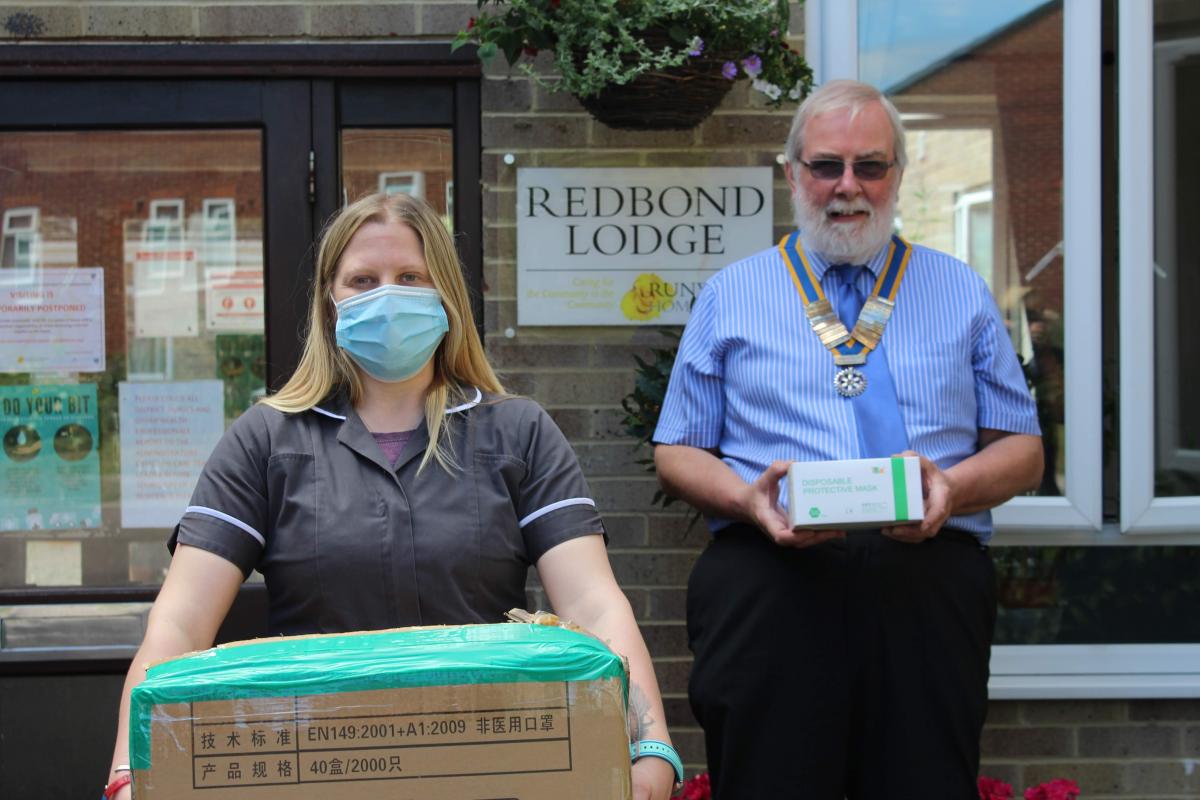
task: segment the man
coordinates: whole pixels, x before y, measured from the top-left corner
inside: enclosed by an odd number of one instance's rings
[[[995,606],[994,573],[985,545],[991,534],[990,508],[1039,484],[1043,461],[1035,407],[988,287],[968,266],[946,255],[893,237],[891,230],[905,160],[904,135],[896,109],[877,90],[859,82],[833,81],[809,97],[797,112],[787,144],[786,176],[792,191],[798,231],[773,248],[726,267],[705,285],[684,334],[657,430],[655,462],[664,489],[703,510],[715,535],[693,570],[688,593],[688,635],[695,659],[688,696],[705,733],[715,798],[974,798]],[[816,461],[897,455],[919,455],[925,504],[923,521],[868,531],[791,530],[780,504],[780,486],[791,460]]]

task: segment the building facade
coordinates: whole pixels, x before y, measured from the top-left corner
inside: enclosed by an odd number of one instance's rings
[[[703,738],[685,699],[690,661],[684,625],[686,577],[708,534],[676,505],[662,508],[621,402],[634,388],[636,360],[672,346],[677,325],[521,325],[518,182],[523,170],[770,169],[771,243],[791,228],[790,200],[779,157],[795,106],[774,110],[741,79],[710,118],[688,131],[617,131],[593,119],[577,100],[447,43],[478,11],[475,2],[80,2],[0,4],[0,287],[14,293],[0,345],[5,472],[0,517],[0,796],[55,796],[93,790],[106,767],[121,678],[168,560],[163,544],[178,497],[213,437],[294,365],[316,235],[343,201],[373,190],[420,193],[442,214],[460,242],[488,351],[508,388],[544,404],[576,450],[610,533],[609,555],[654,657],[674,738],[691,774],[704,768]],[[789,35],[823,78],[854,75],[893,95],[909,129],[909,161],[896,222],[903,235],[967,259],[991,284],[1037,397],[1047,448],[1047,478],[1038,493],[998,511],[997,561],[1002,601],[983,772],[1022,787],[1061,776],[1078,781],[1086,798],[1200,797],[1200,433],[1185,401],[1198,376],[1196,236],[1196,113],[1187,99],[1200,70],[1200,12],[1185,0],[1065,0],[1014,4],[814,0],[792,9]],[[253,636],[263,608],[261,586],[248,587],[222,638]],[[50,294],[56,307],[30,323],[21,299]],[[86,330],[69,355],[45,341]],[[70,743],[46,762],[44,742]],[[545,53],[529,62],[552,79]],[[546,603],[531,575],[530,605]]]

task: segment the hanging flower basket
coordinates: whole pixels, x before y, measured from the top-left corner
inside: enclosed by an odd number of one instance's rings
[[[547,90],[571,92],[594,117],[610,127],[629,130],[685,130],[696,126],[718,106],[737,79],[749,78],[752,88],[764,95],[769,108],[801,100],[812,85],[811,71],[801,55],[786,42],[790,6],[787,0],[626,0],[601,3],[566,0],[476,0],[482,13],[457,34],[452,48],[474,43],[485,64],[502,52],[508,62]],[[553,53],[553,72],[535,70],[531,60],[542,52]]]
[[[680,65],[645,72],[624,85],[609,85],[596,94],[576,97],[593,117],[609,127],[624,130],[687,130],[693,128],[709,116],[721,103],[735,82],[721,73],[723,67],[733,56],[716,54],[711,56],[702,54]],[[670,39],[665,32],[651,31],[642,35],[648,45],[657,50],[670,45]]]

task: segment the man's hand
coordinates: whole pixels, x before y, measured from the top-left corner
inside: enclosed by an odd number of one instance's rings
[[[952,483],[946,474],[927,458],[909,449],[897,455],[901,457],[919,457],[924,505],[923,520],[918,524],[901,525],[881,528],[884,535],[899,541],[910,543],[919,543],[936,535],[949,517],[954,507],[954,492]]]
[[[776,545],[799,548],[808,547],[832,539],[846,537],[843,530],[811,530],[793,531],[778,504],[779,482],[786,475],[791,462],[780,460],[772,463],[753,483],[748,485],[744,506],[747,515]]]

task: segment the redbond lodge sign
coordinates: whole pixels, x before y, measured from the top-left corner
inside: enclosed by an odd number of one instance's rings
[[[518,323],[522,325],[679,325],[687,322],[691,305],[707,278],[725,265],[772,246],[772,168],[761,167],[738,168],[527,168],[517,170],[517,225]]]

